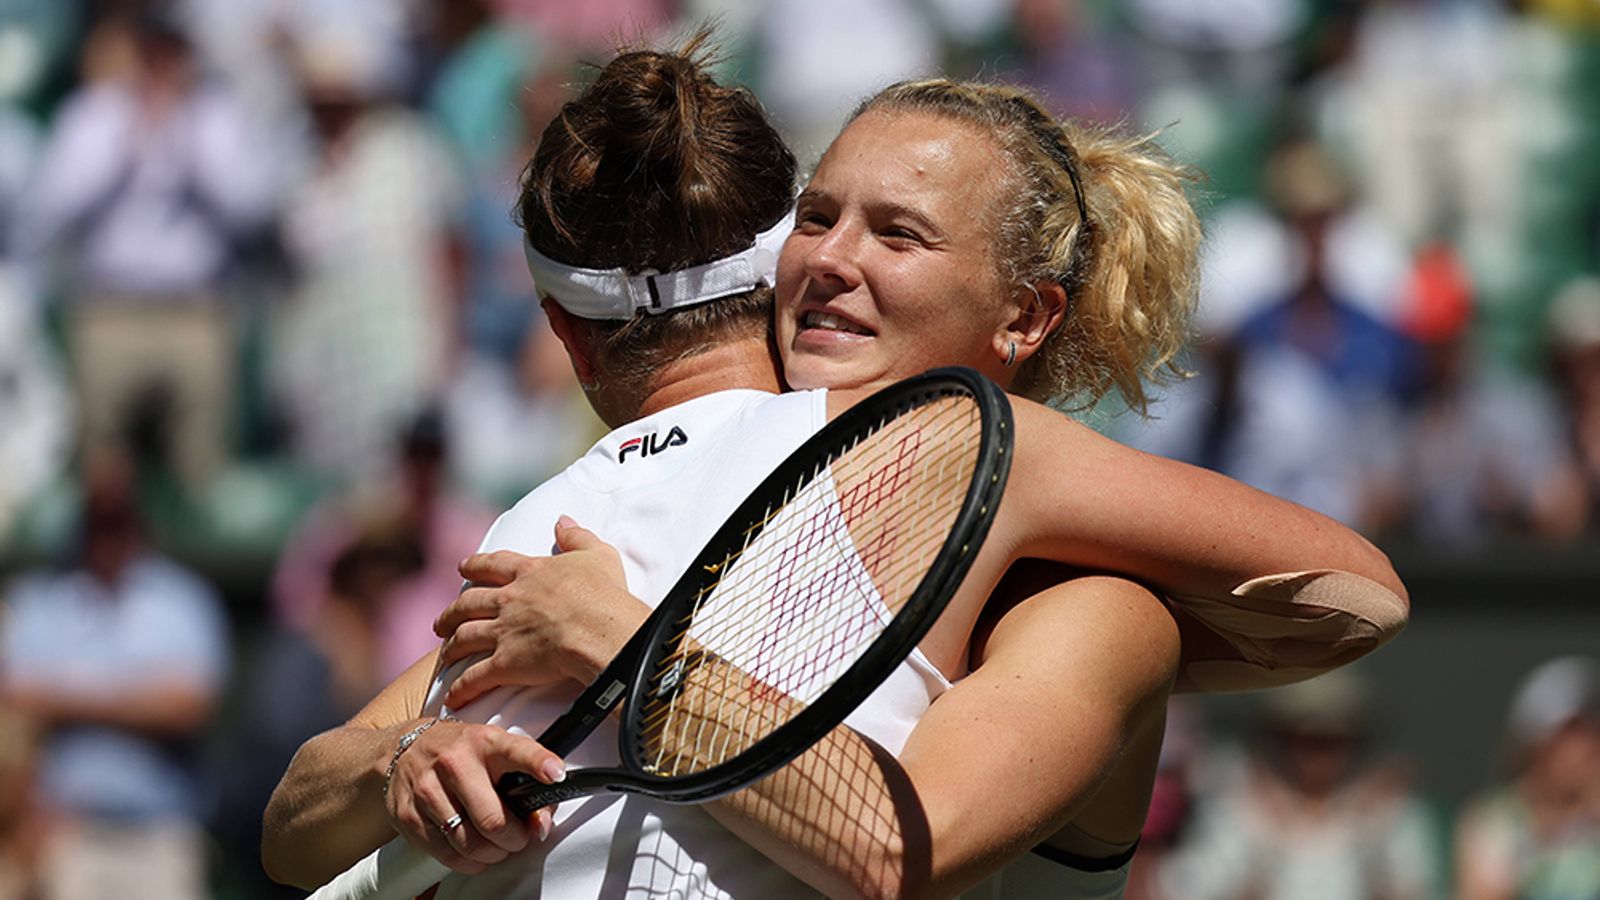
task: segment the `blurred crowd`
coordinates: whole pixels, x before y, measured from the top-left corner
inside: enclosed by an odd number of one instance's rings
[[[815,160],[858,99],[894,79],[935,72],[1028,84],[1062,113],[1158,132],[1169,151],[1207,174],[1196,195],[1210,235],[1191,377],[1168,388],[1149,419],[1098,408],[1089,421],[1131,444],[1215,469],[1329,514],[1380,540],[1413,539],[1465,555],[1511,536],[1574,546],[1600,535],[1600,6],[1590,0],[328,0],[0,0],[0,570],[0,898],[277,897],[254,863],[261,804],[300,741],[346,717],[430,645],[430,621],[459,587],[454,564],[473,549],[497,511],[580,454],[600,432],[534,299],[510,205],[534,140],[587,70],[620,41],[660,41],[715,18],[727,77],[751,86],[806,162]],[[1254,731],[1235,748],[1208,727],[1202,703],[1177,707],[1132,894],[1144,898],[1600,899],[1600,662],[1567,656],[1529,673],[1507,713],[1504,782],[1446,818],[1415,794],[1406,764],[1387,755],[1362,683],[1339,677],[1264,697]]]

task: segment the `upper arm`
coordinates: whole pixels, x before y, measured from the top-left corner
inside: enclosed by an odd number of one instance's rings
[[[1208,470],[1138,451],[1109,439],[1051,409],[1013,397],[1018,439],[1012,476],[1028,485],[1029,490],[1006,492],[1024,555],[1125,572],[1154,581],[1164,588],[1192,587],[1225,593],[1250,578],[1311,569],[1336,569],[1370,578],[1403,598],[1404,588],[1385,555],[1353,530],[1323,515]],[[1063,552],[1079,558],[1058,559]]]
[[[1409,606],[1404,587],[1386,556],[1358,533],[1320,514],[1212,472],[1124,447],[1044,407],[1014,398],[1018,424],[1012,479],[1027,489],[1007,491],[997,525],[1014,554],[1125,574],[1157,585],[1190,620],[1221,639],[1214,651],[1197,642],[1185,645],[1185,664],[1205,663],[1185,676],[1206,689],[1242,689],[1298,680],[1343,665],[1395,636],[1409,620]]]
[[[349,724],[380,729],[419,717],[437,667],[438,651],[434,650],[422,657],[381,690],[377,695],[352,717]]]
[[[1179,646],[1177,631],[1168,612],[1150,592],[1122,579],[1089,577],[1051,587],[1010,609],[995,626],[976,670],[936,700],[914,730],[900,756],[926,809],[932,839],[934,877],[955,884],[971,884],[1106,799],[1097,795],[1137,732],[1164,717],[1165,699],[1176,669]],[[1121,799],[1137,830],[1148,796]]]

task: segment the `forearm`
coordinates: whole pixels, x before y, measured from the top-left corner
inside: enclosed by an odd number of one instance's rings
[[[1032,483],[1032,490],[1007,492],[1006,507],[1023,529],[1018,535],[1022,555],[1131,574],[1172,591],[1219,596],[1252,579],[1284,573],[1324,569],[1343,571],[1369,579],[1404,600],[1405,588],[1386,556],[1357,532],[1324,515],[1207,470],[1133,450],[1101,436],[1051,410],[1017,401],[1018,433],[1015,466],[1019,471],[1048,474]]]
[[[918,882],[926,880],[927,827],[909,777],[890,753],[846,726],[837,726],[794,760],[749,787],[704,805],[713,817],[786,870],[830,897],[894,897],[913,895]],[[676,655],[679,679],[672,692],[657,692],[638,716],[646,725],[640,736],[642,753],[658,773],[682,776],[708,771],[776,732],[808,707],[780,688],[698,646]]]
[[[383,778],[400,738],[414,724],[410,720],[380,729],[350,723],[316,736],[301,746],[271,797],[263,816],[262,865],[273,880],[309,889],[322,885],[394,836],[383,798]]]
[[[825,896],[841,898],[915,897],[927,894],[931,886],[932,837],[912,778],[888,751],[842,725],[792,763],[752,787],[706,805],[705,809],[729,830]]]
[[[317,735],[301,746],[273,793],[263,816],[262,866],[274,880],[307,888],[319,886],[394,836],[383,793],[384,779],[402,736],[415,725],[437,655],[429,653],[389,685],[347,724]]]
[[[1386,556],[1356,532],[1320,514],[1213,473],[1132,450],[1097,435],[1050,410],[1018,402],[1018,470],[1049,473],[1024,492],[1008,492],[1002,512],[1016,554],[1125,574],[1160,588],[1178,608],[1220,638],[1225,647],[1220,658],[1199,658],[1199,643],[1185,644],[1186,681],[1211,689],[1259,687],[1301,679],[1348,662],[1390,639],[1408,621],[1409,605],[1405,589]],[[1193,667],[1195,662],[1224,664],[1219,668]]]

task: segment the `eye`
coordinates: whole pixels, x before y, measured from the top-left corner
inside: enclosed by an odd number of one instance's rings
[[[885,239],[893,244],[900,245],[922,244],[924,242],[921,234],[909,227],[902,225],[890,225],[880,229],[879,234]]]
[[[803,209],[796,212],[796,229],[805,233],[815,234],[829,229],[833,223],[830,217],[818,211],[809,209]]]

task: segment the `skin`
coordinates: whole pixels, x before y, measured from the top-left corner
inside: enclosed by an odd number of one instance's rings
[[[947,894],[968,886],[1027,848],[1045,842],[1092,858],[1135,840],[1148,800],[1166,698],[1175,678],[1180,642],[1175,619],[1150,591],[1123,579],[1095,576],[1094,569],[1149,570],[1152,578],[1225,594],[1242,579],[1238,565],[1216,560],[1218,546],[1246,546],[1257,531],[1307,534],[1321,562],[1397,582],[1376,551],[1315,514],[1263,497],[1215,476],[1117,446],[1049,409],[1017,401],[1019,445],[1015,471],[1069,479],[1061,460],[1072,459],[1071,490],[1011,490],[969,581],[921,647],[956,682],[921,720],[898,759],[845,728],[766,783],[705,807],[717,820],[825,893],[840,896]],[[986,236],[998,193],[999,151],[980,133],[928,117],[868,113],[849,127],[825,157],[799,209],[799,229],[780,257],[777,332],[792,384],[833,377],[863,387],[937,364],[966,363],[1007,384],[1014,369],[1003,364],[1013,342],[1020,361],[1035,352],[1066,306],[1059,286],[1001,285]],[[452,705],[495,685],[584,678],[600,668],[648,611],[624,590],[613,552],[580,526],[557,528],[564,554],[539,560],[507,552],[472,557],[461,570],[474,583],[440,619],[444,661],[489,650],[452,688]],[[766,347],[754,341],[664,373],[644,409],[660,409],[700,391],[749,384],[721,379],[717,365],[755,367]],[[307,778],[292,767],[273,802],[284,818],[285,849],[356,813],[325,803],[315,815],[297,810]],[[469,827],[452,834],[446,861],[494,862],[511,849]],[[483,828],[499,825],[487,775],[453,798],[434,793]],[[551,319],[580,376],[595,373],[583,325],[551,305]],[[1213,491],[1257,503],[1267,515],[1251,523],[1214,515]],[[417,741],[395,778],[411,777],[450,736],[438,727]],[[392,750],[394,734],[346,757],[370,773]],[[842,318],[863,335],[806,327],[805,315],[819,311]],[[1084,569],[1011,565],[1018,558],[1064,556]],[[365,737],[330,736],[317,753],[330,760]],[[418,707],[390,698],[387,717],[408,721]],[[834,413],[862,395],[846,390],[829,394]],[[1073,531],[1044,535],[1030,529],[1047,519]],[[838,784],[832,792],[781,789],[794,784]],[[326,879],[306,865],[298,884]],[[480,768],[496,772],[504,757],[485,757]],[[431,829],[397,820],[399,833]],[[322,861],[342,869],[351,859]]]
[[[775,328],[786,380],[794,388],[842,388],[884,383],[940,365],[965,364],[1008,387],[1016,369],[1004,365],[1010,341],[1017,344],[1017,364],[1029,358],[1061,320],[1065,297],[1060,285],[1006,285],[1001,282],[990,238],[999,215],[1004,159],[995,143],[974,128],[930,116],[873,112],[861,116],[840,134],[797,201],[796,228],[780,253]],[[850,330],[807,326],[807,316],[832,315],[849,323]]]

